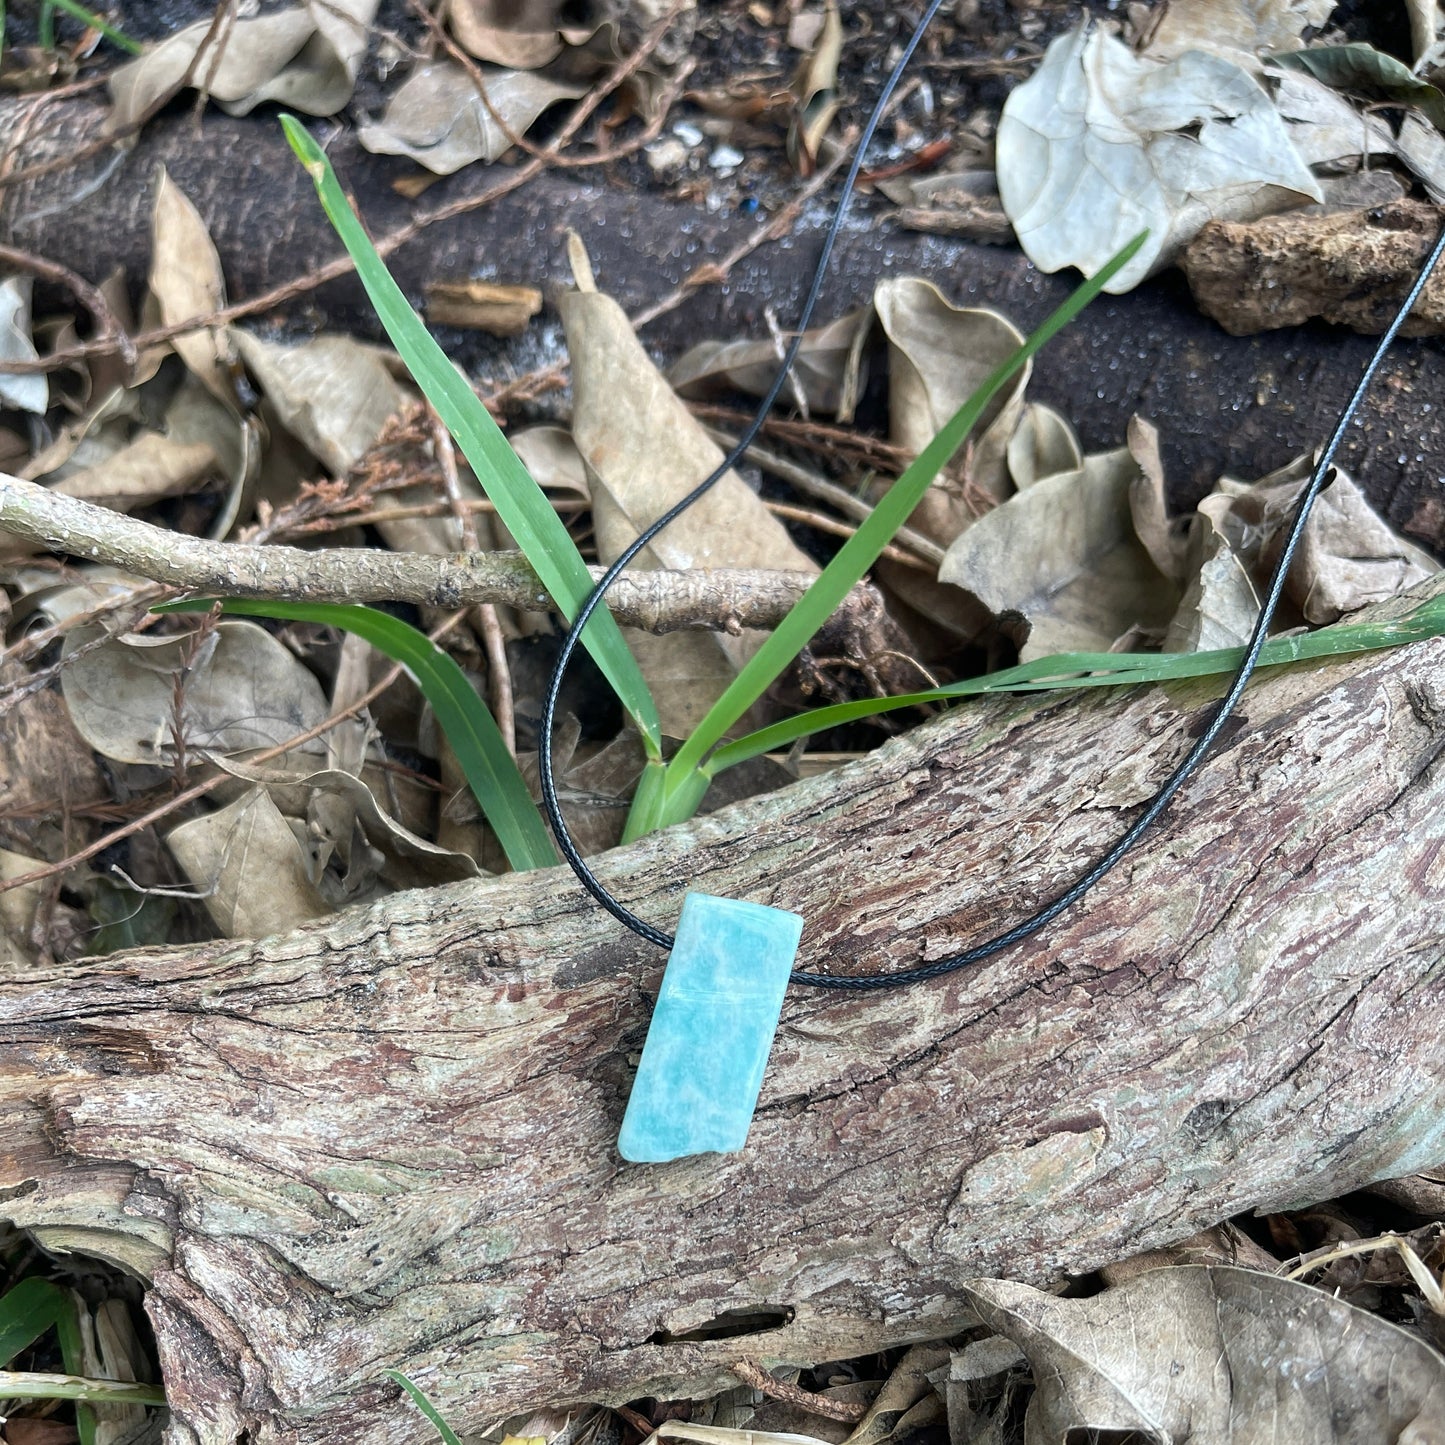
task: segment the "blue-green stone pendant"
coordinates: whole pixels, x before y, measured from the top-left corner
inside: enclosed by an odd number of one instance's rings
[[[732,1153],[744,1148],[803,927],[801,916],[764,905],[691,893],[685,901],[619,1138],[619,1154],[631,1162],[663,1162],[706,1152]]]

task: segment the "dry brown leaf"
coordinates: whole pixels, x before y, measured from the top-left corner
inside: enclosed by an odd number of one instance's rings
[[[1135,531],[1160,573],[1177,583],[1183,583],[1188,572],[1190,523],[1185,518],[1170,518],[1157,428],[1137,415],[1130,418],[1125,442],[1139,469],[1130,490],[1130,510]]]
[[[134,422],[139,421],[143,412],[141,387],[126,391],[116,390],[85,415],[59,430],[52,442],[35,453],[18,474],[27,480],[45,480],[51,485],[69,472],[97,464],[121,449],[130,439]]]
[[[32,929],[44,892],[41,884],[31,883],[0,893],[0,968],[11,969],[32,964],[35,950],[31,937]],[[7,882],[43,868],[46,860],[28,856],[0,847],[0,883]]]
[[[825,135],[839,108],[838,69],[843,47],[843,29],[835,0],[826,0],[822,21],[808,55],[800,67],[792,87],[795,100],[795,108],[786,139],[786,149],[791,164],[801,176],[813,174]]]
[[[889,388],[890,440],[917,456],[992,371],[1023,343],[1023,336],[1006,318],[991,310],[953,306],[930,281],[908,277],[881,282],[875,290],[874,305],[889,342],[890,364]],[[1027,364],[986,409],[972,435],[971,477],[989,496],[1001,501],[1009,492],[1006,447],[1019,419],[1031,367]],[[941,545],[948,545],[974,517],[974,511],[936,482],[909,522]]]
[[[125,512],[190,490],[209,474],[235,475],[241,463],[241,427],[235,415],[192,378],[187,378],[167,409],[163,431],[143,430],[103,460],[84,468],[65,467],[51,484],[55,491]]]
[[[103,465],[76,471],[55,485],[55,491],[124,512],[168,497],[187,493],[216,467],[214,449],[203,443],[177,444],[159,432],[143,432]]]
[[[574,714],[569,714],[560,725],[554,744],[554,767],[558,781],[558,796],[570,831],[583,856],[591,856],[619,844],[629,804],[646,763],[646,754],[637,731],[627,728],[607,743],[580,742],[580,727]],[[519,755],[519,766],[535,798],[541,799],[537,755],[530,751]]]
[[[1187,652],[1239,646],[1247,642],[1259,616],[1260,602],[1249,571],[1215,521],[1218,508],[1229,503],[1217,494],[1201,503],[1190,539],[1189,575],[1178,609],[1169,623],[1161,650],[1168,652]]]
[[[549,491],[567,493],[586,501],[590,496],[586,462],[578,450],[571,432],[561,427],[543,425],[525,429],[511,437],[512,446],[537,484]]]
[[[1004,1430],[1017,1393],[1026,1388],[1027,1374],[1024,1356],[1015,1344],[998,1336],[972,1341],[953,1354],[948,1368],[931,1376],[947,1405],[950,1445],[1004,1445],[1011,1436]]]
[[[1110,1287],[1121,1285],[1139,1275],[1155,1269],[1185,1265],[1213,1265],[1238,1266],[1273,1274],[1282,1262],[1258,1244],[1233,1223],[1228,1221],[1170,1245],[1163,1246],[1103,1267],[1099,1274]]]
[[[1339,0],[1182,0],[1161,6],[1161,17],[1149,40],[1145,54],[1154,59],[1171,59],[1187,50],[1223,51],[1236,57],[1246,56],[1252,59],[1270,50],[1290,50],[1297,47],[1305,28],[1322,26],[1336,7]]]
[[[240,354],[285,427],[334,475],[343,476],[373,444],[387,420],[407,405],[409,395],[393,378],[378,350],[344,336],[324,335],[300,344],[269,342],[239,330],[234,334]]]
[[[31,337],[31,304],[33,281],[30,276],[10,276],[0,283],[0,362],[31,362],[39,358]],[[41,415],[48,409],[49,386],[45,374],[0,374],[0,404]]]
[[[509,69],[534,70],[551,62],[563,51],[563,5],[560,0],[493,0],[445,0],[444,19],[458,43],[474,57]]]
[[[920,452],[991,371],[1022,342],[1022,336],[1005,318],[989,310],[953,307],[931,283],[917,278],[899,278],[883,282],[875,290],[875,308],[889,341],[890,439],[913,456]],[[970,489],[945,470],[931,485],[908,522],[913,529],[946,549],[975,520],[991,499],[1001,499],[1010,492],[1006,447],[1019,419],[1031,366],[1027,365],[991,403],[972,434],[966,469]],[[970,599],[921,572],[884,561],[875,570],[891,591],[926,618],[960,638],[971,639],[988,623],[987,615]]]
[[[849,421],[852,406],[867,379],[860,345],[872,323],[872,312],[861,308],[806,333],[791,373],[809,411]],[[758,397],[767,393],[782,356],[782,347],[771,341],[701,342],[690,348],[668,369],[667,380],[680,395],[691,398],[714,396],[734,388]],[[797,394],[790,382],[779,398],[784,405],[792,404]]]
[[[513,143],[491,112],[503,117],[512,133],[522,136],[544,111],[561,100],[582,96],[586,88],[522,70],[481,69],[490,109],[479,94],[471,76],[456,62],[441,60],[420,67],[397,89],[379,120],[363,122],[356,130],[359,143],[373,153],[406,156],[438,175],[448,175],[477,160],[496,161]]]
[[[106,797],[107,789],[92,749],[78,735],[60,696],[55,691],[44,690],[10,700],[0,730],[0,816],[6,818],[11,841],[43,853],[53,846],[65,850],[73,823],[67,818],[66,809]],[[21,668],[13,664],[0,669],[0,679],[10,685],[24,680]]]
[[[895,1435],[906,1436],[911,1415],[914,1423],[923,1423],[912,1413],[923,1405],[936,1412],[942,1408],[929,1379],[930,1373],[948,1365],[951,1353],[947,1345],[921,1344],[910,1347],[894,1367],[866,1414],[848,1438],[846,1445],[883,1445]]]
[[[1405,0],[1411,36],[1411,60],[1417,64],[1435,45],[1441,19],[1438,0]]]
[[[1178,607],[1179,587],[1160,574],[1134,530],[1130,506],[1131,491],[1141,469],[1126,447],[1089,457],[1080,470],[1048,478],[1019,493],[978,520],[950,548],[939,570],[940,580],[964,589],[981,603],[1019,643],[1021,661],[1067,651],[1106,651],[1130,629],[1162,630]]]
[[[1445,138],[1438,129],[1423,118],[1412,113],[1403,118],[1396,141],[1396,152],[1423,185],[1430,199],[1438,205],[1445,204]]]
[[[161,325],[171,326],[211,314],[225,305],[226,291],[218,254],[199,212],[162,167],[158,176],[152,222],[152,257],[149,282]],[[236,352],[228,329],[193,331],[176,337],[170,342],[192,373],[222,402],[233,402]]]
[[[1129,1432],[1172,1445],[1276,1445],[1282,1441],[1327,1445],[1421,1445],[1439,1438],[1439,1422],[1445,1418],[1445,1361],[1415,1336],[1377,1317],[1297,1282],[1238,1268],[1188,1266],[1150,1271],[1090,1299],[1061,1299],[1010,1281],[977,1280],[964,1289],[989,1328],[1016,1342],[1029,1358],[1037,1385],[1024,1430],[1029,1441],[1062,1441],[1094,1431]]]
[[[87,652],[84,647],[105,635],[97,626],[76,627],[66,637],[62,693],[78,732],[103,756],[123,762],[167,765],[174,759],[177,669],[187,664],[179,720],[186,747],[192,754],[240,752],[277,745],[320,723],[327,715],[326,699],[316,678],[285,648],[254,622],[223,621],[197,645],[190,633],[172,637],[132,636],[113,639]],[[316,741],[303,745],[307,752],[321,751],[324,745]]]
[[[573,368],[574,440],[587,465],[599,557],[611,561],[647,525],[703,480],[724,458],[649,359],[618,304],[599,292],[572,291],[559,302]],[[643,552],[636,565],[668,568],[751,567],[816,572],[816,566],[790,539],[786,530],[742,480],[730,472]],[[637,635],[633,641],[668,735],[686,737],[761,641],[755,634],[676,633],[661,637]]]
[[[176,827],[166,835],[166,843],[193,886],[204,895],[202,901],[224,937],[253,938],[288,932],[304,923],[333,911],[312,882],[312,858],[263,788],[253,787],[224,808]]]
[[[1318,184],[1293,146],[1287,128],[1262,86],[1245,70],[1218,54],[1192,49],[1164,65],[1139,57],[1114,35],[1089,19],[1051,43],[1038,70],[1008,96],[996,134],[997,174],[1004,208],[1027,255],[1045,272],[1075,266],[1091,276],[1142,230],[1150,233],[1141,248],[1104,288],[1111,293],[1127,292],[1152,271],[1169,263],[1209,219],[1251,219],[1322,198]]]
[[[1083,465],[1084,455],[1071,423],[1057,411],[1041,403],[1026,403],[1016,427],[1008,442],[1006,456],[1009,473],[1015,488],[1022,490],[1052,475],[1076,470]]]
[[[1376,1182],[1365,1187],[1365,1191],[1384,1199],[1397,1207],[1422,1216],[1430,1217],[1439,1222],[1445,1222],[1445,1165],[1437,1165],[1426,1171],[1396,1179]]]
[[[349,103],[378,0],[307,0],[307,4],[235,21],[212,36],[210,19],[186,27],[112,73],[109,83],[113,104],[110,126],[117,130],[136,124],[154,106],[172,93],[189,72],[193,87],[202,88],[229,114],[242,115],[269,100],[314,115],[331,115]]]
[[[482,330],[500,337],[521,336],[532,317],[540,312],[543,302],[542,292],[537,287],[522,285],[505,285],[475,280],[460,282],[433,281],[425,287],[425,307],[428,319],[432,324]]]
[[[1396,155],[1398,150],[1389,126],[1377,117],[1357,111],[1343,96],[1311,75],[1294,69],[1271,71],[1270,78],[1275,91],[1275,105],[1288,130],[1293,145],[1305,163],[1313,167],[1336,167],[1342,162],[1351,162],[1379,155]]]
[[[66,1420],[37,1416],[10,1415],[5,1424],[5,1445],[76,1445],[79,1437],[74,1425]]]
[[[1373,510],[1350,476],[1335,468],[1334,479],[1315,503],[1290,572],[1286,593],[1310,624],[1327,624],[1371,602],[1384,600],[1441,570],[1427,553],[1397,535]],[[1215,518],[1258,581],[1271,570],[1297,499],[1314,465],[1307,455],[1236,493],[1226,515]]]
[[[366,781],[352,773],[333,767],[310,772],[251,767],[238,760],[223,762],[226,771],[263,787],[280,814],[289,820],[304,842],[309,860],[309,875],[321,897],[333,908],[368,901],[399,889],[428,887],[475,878],[481,873],[473,859],[464,853],[426,841],[384,810]]]
[[[0,470],[16,475],[31,455],[29,442],[12,428],[0,426]]]

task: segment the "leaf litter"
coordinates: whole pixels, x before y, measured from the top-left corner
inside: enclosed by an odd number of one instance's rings
[[[249,765],[246,753],[321,722],[344,699],[338,643],[323,629],[223,621],[206,635],[130,633],[131,617],[108,610],[136,584],[78,561],[47,587],[25,548],[12,556],[12,640],[42,623],[65,628],[59,692],[34,692],[9,715],[30,725],[4,733],[5,878],[57,859],[96,818],[31,821],[51,798],[129,805],[178,768],[224,776],[224,786],[145,852],[133,848],[126,889],[186,885],[216,933],[251,937],[384,894],[502,867],[479,821],[448,831],[445,764],[430,777],[412,703],[407,733],[380,703],[343,748],[320,743],[291,768]],[[945,230],[953,208],[998,240],[1016,232],[1038,265],[1095,265],[1119,230],[1147,214],[1159,244],[1137,275],[1173,259],[1207,221],[1295,213],[1374,164],[1445,195],[1434,80],[1366,47],[1315,44],[1327,4],[1219,2],[1169,10],[1132,51],[1100,28],[1062,36],[1006,108],[997,138],[955,137],[956,169],[879,185]],[[1440,1359],[1411,1334],[1344,1300],[1276,1276],[1277,1257],[1242,1234],[1210,1232],[1088,1298],[1063,1300],[1013,1284],[975,1282],[981,1326],[963,1338],[881,1362],[881,1383],[820,1370],[772,1372],[803,1391],[872,1403],[858,1427],[799,1429],[766,1428],[785,1407],[749,1388],[693,1405],[694,1422],[660,1421],[656,1436],[716,1445],[882,1444],[946,1426],[951,1441],[1052,1438],[1046,1431],[1139,1428],[1165,1439],[1255,1438],[1239,1428],[1343,1441],[1401,1438],[1441,1417]],[[1203,650],[1237,643],[1254,624],[1260,586],[1309,457],[1252,483],[1224,477],[1192,513],[1170,515],[1156,438],[1140,417],[1117,449],[1084,454],[1069,418],[1028,399],[1026,375],[1001,401],[911,524],[946,554],[932,576],[878,575],[927,659],[1011,640],[1024,659],[1072,646]],[[397,451],[416,400],[389,353],[342,336],[289,341],[237,327],[192,332],[148,356],[125,390],[97,386],[83,413],[29,459],[44,484],[117,509],[203,518],[227,489],[241,534],[271,531],[278,516],[340,532],[351,516],[434,505],[443,493],[424,429]],[[514,440],[606,557],[722,455],[676,397],[758,392],[779,349],[778,335],[703,342],[663,377],[608,297],[583,291],[561,301],[577,387],[572,406]],[[1015,332],[1007,317],[955,303],[926,277],[882,281],[870,307],[814,329],[784,405],[847,421],[872,372],[886,381],[892,447],[910,457]],[[357,0],[245,16],[210,54],[204,25],[179,33],[112,77],[119,129],[186,78],[238,115],[269,99],[328,115],[351,99],[373,6]],[[581,93],[603,55],[625,44],[628,16],[576,30],[551,6],[450,0],[445,20],[462,48],[489,67],[488,95],[512,131],[525,134],[552,102]],[[1439,570],[1430,557],[1392,533],[1342,472],[1317,507],[1290,587],[1291,623],[1326,623]],[[366,135],[440,174],[501,155],[511,146],[459,64],[420,57]],[[783,530],[753,475],[738,472],[710,523],[659,538],[655,563],[816,567],[816,538]],[[219,261],[194,207],[165,175],[158,177],[149,315],[166,323],[209,315],[227,300]],[[571,716],[563,775],[570,810],[591,848],[609,847],[641,759],[636,738]],[[121,885],[80,870],[74,897],[53,908],[38,885],[0,895],[6,967],[84,949]],[[803,57],[788,97],[791,163],[804,172],[826,154],[836,113],[840,36],[832,6],[804,12]],[[728,676],[749,641],[707,633],[647,665],[678,729]],[[1418,1326],[1440,1268],[1438,1224],[1351,1286]],[[440,553],[461,545],[454,512],[376,522],[387,546]],[[0,356],[35,357],[28,279],[0,279]],[[1128,184],[1130,202],[1079,207],[1078,188],[1050,186],[1061,165]],[[519,1438],[578,1445],[586,1415],[508,1422]],[[44,377],[0,377],[0,400],[39,417],[53,402]],[[450,643],[479,686],[487,665],[476,634],[461,626]],[[1428,62],[1435,17],[1409,6],[1417,59]],[[1294,1243],[1308,1232],[1303,1217],[1272,1216],[1269,1230]],[[1408,109],[1398,123],[1357,109],[1364,96]],[[757,114],[776,114],[777,82],[763,80]],[[1423,1176],[1408,1197],[1445,1212]],[[857,467],[839,479],[866,496],[871,478]],[[468,474],[457,499],[484,504]],[[262,492],[244,489],[253,458]]]

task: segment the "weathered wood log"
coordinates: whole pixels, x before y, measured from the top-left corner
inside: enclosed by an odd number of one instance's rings
[[[1251,687],[1238,725],[1144,845],[1047,933],[974,969],[891,995],[791,991],[747,1152],[656,1167],[624,1166],[612,1147],[662,959],[589,902],[565,870],[401,895],[282,938],[125,954],[0,981],[0,1212],[51,1245],[118,1258],[144,1274],[180,1441],[420,1441],[429,1433],[378,1377],[390,1365],[415,1375],[463,1431],[530,1403],[707,1389],[742,1355],[811,1362],[956,1330],[968,1317],[958,1285],[977,1274],[1047,1282],[1180,1237],[1241,1210],[1315,1200],[1445,1157],[1445,1060],[1439,1047],[1445,948],[1445,640],[1336,663],[1276,670]],[[1203,724],[1215,689],[1202,683],[1081,696],[1051,694],[959,707],[855,765],[656,836],[602,858],[599,871],[643,915],[668,923],[688,887],[755,899],[804,913],[803,967],[841,972],[897,968],[952,952],[1044,902],[1114,838]]]

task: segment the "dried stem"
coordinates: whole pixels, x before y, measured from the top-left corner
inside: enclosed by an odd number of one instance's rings
[[[0,473],[0,529],[60,552],[117,567],[168,586],[224,596],[361,603],[388,600],[447,608],[490,602],[536,613],[554,607],[535,571],[520,554],[496,552],[442,556],[355,548],[318,550],[212,542],[175,533]],[[811,574],[741,569],[650,571],[624,575],[615,585],[608,601],[619,622],[653,632],[765,628],[776,625],[811,583]]]
[[[137,347],[119,322],[102,292],[76,273],[59,264],[6,245],[0,245],[0,262],[64,286],[86,307],[95,322],[97,334],[90,344],[105,352],[119,353],[129,375],[133,374],[137,359]]]
[[[837,1421],[851,1423],[861,1420],[867,1412],[868,1406],[860,1402],[837,1401],[776,1379],[754,1360],[744,1358],[731,1366],[732,1372],[741,1380],[769,1397],[793,1404],[804,1410],[819,1416]]]

